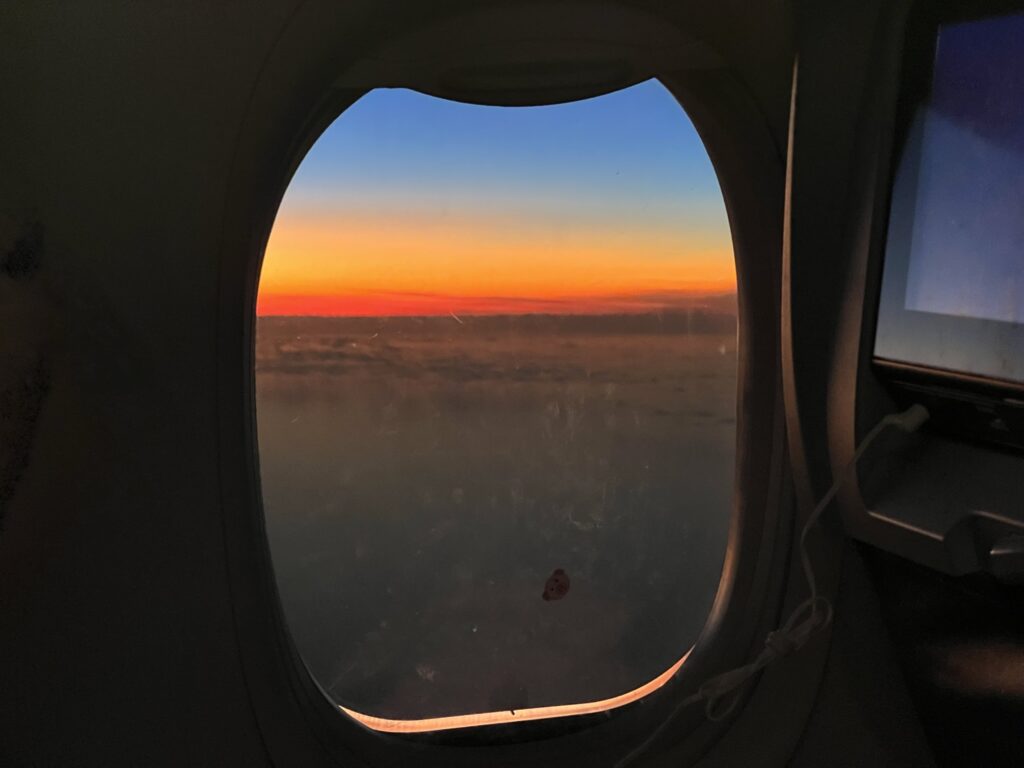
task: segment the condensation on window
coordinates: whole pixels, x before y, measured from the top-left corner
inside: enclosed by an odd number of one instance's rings
[[[530,711],[611,700],[650,685],[682,659],[703,627],[719,583],[732,500],[736,409],[736,312],[734,259],[720,191],[707,154],[684,112],[659,82],[650,81],[603,97],[556,106],[504,108],[458,104],[403,90],[373,91],[340,116],[309,152],[287,191],[267,249],[257,307],[256,375],[260,465],[266,525],[284,616],[307,667],[334,703],[360,715],[397,721]]]

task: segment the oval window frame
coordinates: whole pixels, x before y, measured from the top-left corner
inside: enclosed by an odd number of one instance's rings
[[[254,382],[255,307],[260,263],[282,197],[299,162],[326,127],[366,91],[336,84],[358,59],[337,42],[361,28],[328,4],[308,3],[290,21],[258,76],[236,146],[227,196],[219,286],[218,379],[222,493],[228,569],[240,654],[251,703],[271,757],[311,765],[336,765],[357,756],[370,763],[393,761],[399,756],[451,766],[476,764],[499,744],[504,765],[562,765],[566,759],[606,758],[611,749],[625,753],[674,711],[675,703],[710,675],[742,660],[762,629],[770,625],[779,601],[789,518],[782,479],[786,464],[780,389],[779,308],[785,161],[762,112],[729,69],[662,62],[653,74],[680,103],[697,129],[716,171],[730,221],[738,285],[739,320],[736,481],[725,563],[714,606],[701,636],[678,674],[642,701],[596,714],[401,736],[370,731],[339,712],[307,671],[291,640],[278,596],[263,521],[256,437]],[[697,706],[679,714],[677,727],[656,746],[694,752],[724,730],[724,724],[700,729],[705,738],[687,739],[704,720]],[[633,83],[616,83],[604,93]]]

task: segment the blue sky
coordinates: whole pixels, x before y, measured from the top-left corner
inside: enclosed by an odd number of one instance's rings
[[[572,103],[537,107],[492,107],[451,102],[404,89],[374,89],[350,107],[320,137],[301,164],[286,192],[264,264],[264,291],[285,294],[386,292],[386,279],[396,278],[395,292],[416,289],[407,277],[433,258],[439,275],[447,270],[453,293],[483,291],[554,296],[557,286],[510,278],[505,291],[496,274],[518,267],[528,277],[543,253],[550,278],[564,284],[586,278],[589,247],[594,271],[618,269],[621,282],[614,292],[685,289],[683,272],[690,258],[694,285],[735,283],[731,241],[717,178],[702,143],[681,107],[661,84],[652,80],[614,93]],[[595,282],[612,292],[614,280],[610,274]],[[428,280],[422,292],[448,290]],[[618,267],[606,251],[618,243]],[[628,279],[631,269],[644,276],[635,286]],[[664,281],[655,274],[657,263],[664,264]],[[366,272],[381,264],[376,278]]]

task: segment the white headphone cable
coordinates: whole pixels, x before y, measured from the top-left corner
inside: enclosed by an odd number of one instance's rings
[[[722,720],[730,714],[738,704],[743,687],[752,677],[775,661],[801,649],[816,632],[828,626],[833,617],[833,606],[827,598],[818,594],[818,587],[807,547],[807,537],[844,484],[853,473],[859,460],[875,440],[887,427],[894,426],[907,433],[912,433],[927,421],[929,414],[926,408],[919,404],[914,404],[904,412],[886,415],[862,439],[853,456],[818,503],[805,522],[799,537],[799,550],[803,571],[809,587],[809,596],[796,607],[782,626],[768,634],[763,648],[754,660],[744,665],[711,677],[693,694],[679,702],[670,714],[646,740],[615,764],[615,768],[625,768],[644,752],[664,731],[683,708],[704,700],[707,718],[714,721]]]

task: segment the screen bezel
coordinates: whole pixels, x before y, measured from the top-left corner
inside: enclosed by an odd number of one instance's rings
[[[904,44],[900,91],[896,107],[894,140],[890,159],[888,197],[882,202],[886,219],[877,249],[882,262],[872,354],[875,365],[885,373],[922,380],[941,380],[945,383],[1019,396],[1024,395],[1024,324],[912,310],[905,307],[906,283],[910,259],[909,238],[914,219],[918,157],[908,158],[909,165],[901,174],[901,166],[913,132],[915,114],[930,95],[937,38],[941,26],[1024,12],[1022,2],[960,2],[930,4],[916,3],[908,19]],[[1003,368],[992,365],[992,348],[1009,350],[1012,354],[1003,354]]]

